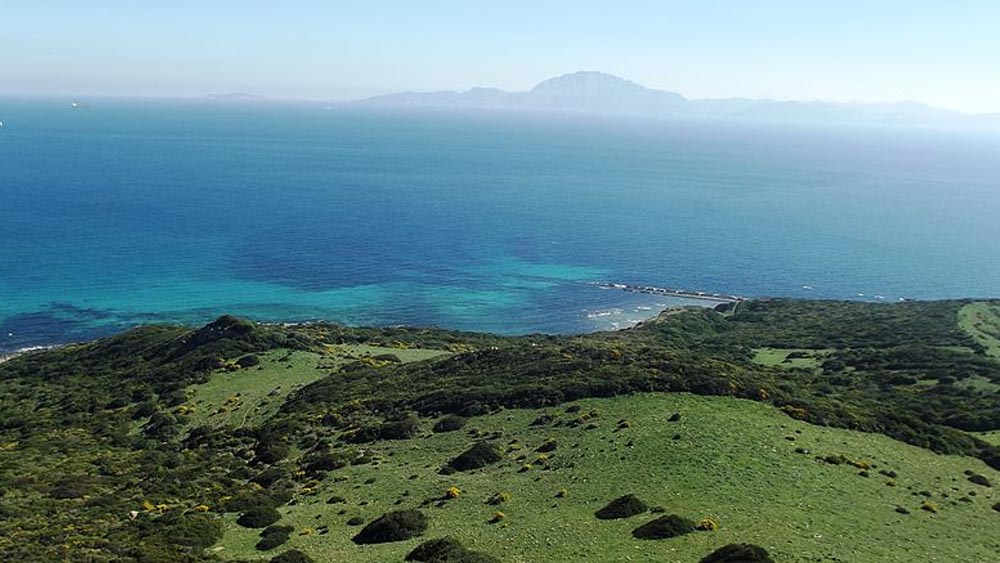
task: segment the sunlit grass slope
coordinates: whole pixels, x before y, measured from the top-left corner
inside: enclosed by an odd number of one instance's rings
[[[461,431],[431,434],[432,420],[422,420],[425,431],[416,439],[374,442],[368,446],[377,462],[331,471],[326,479],[302,491],[282,511],[281,525],[293,526],[292,540],[281,549],[298,548],[318,561],[397,562],[424,539],[449,536],[509,563],[544,561],[696,561],[720,546],[734,542],[751,542],[767,548],[777,561],[994,561],[1000,558],[1000,514],[993,509],[995,490],[968,482],[967,471],[1000,481],[1000,475],[973,458],[939,455],[879,435],[820,427],[793,420],[770,406],[745,400],[677,394],[643,394],[616,398],[584,400],[550,409],[510,410],[474,419]],[[635,540],[630,531],[657,516],[653,512],[615,521],[598,520],[593,513],[614,498],[632,492],[651,506],[696,520],[713,518],[719,529],[666,540]],[[347,523],[357,516],[366,523],[391,510],[419,507],[427,514],[431,524],[422,538],[371,546],[356,546],[350,539],[360,529]],[[506,451],[504,460],[480,470],[441,476],[438,470],[477,439],[488,438]],[[215,552],[227,558],[256,559],[259,530],[237,527],[231,514],[225,535]],[[496,493],[509,493],[509,501],[493,507],[486,501]],[[539,454],[536,450],[549,439],[556,444],[554,451]],[[451,486],[462,490],[457,499],[441,500]]]

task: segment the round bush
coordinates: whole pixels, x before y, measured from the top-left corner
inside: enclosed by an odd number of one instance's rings
[[[988,478],[982,475],[976,474],[971,475],[967,478],[971,482],[978,485],[986,487],[992,487],[991,483]]]
[[[555,451],[557,448],[557,444],[556,440],[552,439],[548,439],[540,445],[535,451],[542,453],[547,453]]]
[[[153,521],[153,527],[158,535],[168,540],[171,544],[202,549],[208,548],[221,539],[224,533],[224,526],[216,517],[205,514],[172,512],[159,517]]]
[[[627,518],[646,512],[649,508],[645,503],[632,494],[628,494],[611,501],[609,504],[595,512],[597,518],[605,520]]]
[[[425,563],[499,563],[499,560],[489,555],[469,550],[464,547],[456,540],[446,537],[425,542],[417,547],[406,556],[405,561],[415,561]]]
[[[280,546],[287,542],[293,529],[291,526],[270,526],[260,533],[261,540],[255,546],[257,550],[264,551],[270,550]]]
[[[774,563],[766,550],[758,546],[750,544],[729,544],[713,552],[700,560],[700,563]]]
[[[247,368],[259,365],[260,361],[259,357],[253,354],[249,354],[242,357],[237,360],[236,364],[243,368]]]
[[[500,451],[493,445],[486,442],[478,442],[449,462],[448,466],[458,471],[468,471],[484,467],[492,463],[500,461],[503,457]]]
[[[414,417],[407,417],[400,420],[385,422],[379,428],[379,438],[386,440],[401,440],[413,438],[419,434],[420,428],[419,420]]]
[[[292,549],[281,554],[271,559],[269,563],[314,563],[314,560],[299,550]]]
[[[427,529],[427,519],[419,510],[410,509],[387,513],[368,524],[352,540],[358,544],[371,544],[401,541],[421,535]]]
[[[405,561],[413,561],[425,563],[433,563],[447,560],[454,557],[459,553],[465,549],[457,540],[446,536],[445,538],[435,539],[424,542],[418,546],[405,557]]]
[[[281,516],[279,512],[273,507],[264,505],[255,507],[241,514],[237,520],[238,525],[249,528],[264,528],[280,520]]]
[[[438,433],[450,432],[460,430],[467,424],[468,420],[467,418],[453,414],[442,417],[433,427],[433,432]]]
[[[684,535],[692,532],[696,530],[696,524],[692,520],[676,515],[667,515],[656,519],[645,524],[633,530],[632,535],[637,539],[665,539]]]

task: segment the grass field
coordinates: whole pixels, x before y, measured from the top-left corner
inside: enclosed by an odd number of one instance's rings
[[[960,328],[972,336],[976,341],[984,346],[990,356],[1000,358],[1000,303],[994,302],[976,302],[964,306],[959,312],[958,324]]]
[[[757,364],[772,367],[791,367],[809,369],[817,369],[824,358],[832,350],[818,350],[775,348],[765,348],[754,349],[755,355],[752,361]]]
[[[1000,431],[993,430],[984,432],[975,433],[973,434],[991,444],[1000,446]]]
[[[507,563],[544,561],[695,561],[724,544],[747,541],[766,547],[777,561],[942,561],[984,562],[1000,560],[1000,513],[990,508],[998,499],[994,489],[970,483],[964,473],[968,469],[1000,483],[1000,475],[973,458],[941,456],[877,435],[814,426],[791,419],[770,406],[738,399],[677,394],[646,394],[615,398],[578,401],[579,413],[565,413],[565,407],[537,410],[510,410],[474,419],[461,431],[372,444],[380,462],[330,472],[326,479],[282,508],[281,524],[295,526],[291,541],[280,549],[264,553],[254,550],[258,531],[237,527],[234,514],[226,515],[227,533],[214,551],[225,558],[266,559],[292,546],[320,561],[397,562],[423,540],[451,535],[474,549],[495,555]],[[649,513],[611,522],[595,519],[594,512],[613,498],[632,492],[651,505],[696,520],[710,516],[719,522],[719,529],[667,540],[647,541],[632,539],[631,530],[655,517]],[[460,497],[423,508],[431,526],[421,539],[359,547],[349,540],[360,528],[346,525],[356,515],[367,522],[390,510],[419,507],[426,499],[439,499],[450,486],[462,489]],[[484,433],[500,433],[495,442],[509,449],[506,459],[486,469],[444,476],[437,470]],[[534,450],[547,439],[555,439],[558,448],[540,463]],[[595,409],[594,428],[563,424]],[[497,491],[510,493],[510,502],[491,507],[484,502]],[[834,465],[815,458],[838,454],[856,463]],[[556,415],[556,422],[536,427],[530,423],[543,414]],[[940,508],[936,514],[920,509],[925,500]],[[345,503],[326,504],[333,494],[347,498]],[[488,523],[498,509],[506,515],[499,523]],[[865,463],[871,464],[867,477],[859,475]],[[682,414],[678,422],[668,420],[674,412]],[[894,479],[879,472],[897,472]]]
[[[273,415],[292,392],[327,375],[333,370],[351,361],[374,358],[384,354],[392,354],[402,362],[420,361],[442,355],[442,351],[430,350],[385,348],[363,345],[345,345],[330,348],[326,355],[300,351],[275,350],[259,355],[260,365],[233,371],[220,371],[212,375],[208,382],[191,388],[189,401],[180,409],[189,416],[189,426],[194,427],[202,425],[237,428],[256,425]]]

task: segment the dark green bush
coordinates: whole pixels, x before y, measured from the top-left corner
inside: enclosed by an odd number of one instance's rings
[[[628,494],[613,500],[604,507],[594,513],[597,518],[605,520],[627,518],[646,512],[649,508],[645,503],[632,494]]]
[[[273,442],[265,442],[259,443],[255,449],[256,456],[255,459],[258,463],[269,464],[277,463],[287,457],[289,450],[288,445],[282,442],[275,441]]]
[[[238,525],[248,528],[264,528],[280,520],[281,516],[279,512],[272,506],[257,506],[241,514],[237,520]]]
[[[423,513],[417,510],[410,509],[387,513],[368,524],[351,540],[358,544],[371,544],[401,541],[421,535],[427,528],[427,520]]]
[[[258,356],[254,354],[249,354],[242,357],[237,360],[236,364],[243,368],[247,368],[255,366],[260,364],[260,360]]]
[[[552,439],[548,439],[540,445],[536,450],[536,452],[543,453],[554,452],[557,448],[557,444],[556,440]]]
[[[467,424],[468,419],[459,415],[449,414],[437,421],[433,427],[433,432],[440,433],[456,431],[462,429]]]
[[[87,484],[82,482],[71,482],[67,481],[60,484],[53,488],[50,494],[53,498],[63,500],[80,498],[88,494],[91,487]]]
[[[766,550],[758,546],[750,544],[729,544],[700,559],[700,563],[775,563]]]
[[[270,550],[280,546],[287,542],[293,529],[291,526],[269,526],[260,533],[261,540],[255,546],[257,550],[264,551]]]
[[[500,461],[503,457],[498,448],[494,445],[487,442],[477,442],[467,450],[456,457],[449,462],[448,466],[453,469],[459,471],[467,471],[481,468],[493,463]]]
[[[977,474],[973,474],[968,477],[969,481],[975,484],[986,487],[991,487],[992,485],[988,478],[982,475]]]
[[[696,531],[696,524],[692,520],[676,515],[666,515],[651,521],[633,530],[632,535],[638,539],[665,539],[690,533]]]
[[[206,514],[173,512],[165,514],[155,519],[152,523],[152,528],[159,537],[171,544],[201,549],[207,548],[215,544],[223,537],[224,527],[221,521],[214,516]]]
[[[400,420],[386,422],[381,425],[378,432],[380,438],[386,440],[401,440],[413,438],[419,434],[420,428],[420,424],[418,419],[414,417],[407,417]]]
[[[429,540],[419,545],[414,549],[405,557],[405,561],[413,561],[425,563],[436,563],[442,561],[446,561],[457,553],[465,549],[458,540],[448,537],[444,538]]]
[[[314,560],[299,550],[292,549],[270,559],[270,563],[314,563]]]
[[[463,546],[454,538],[445,538],[430,540],[419,545],[405,557],[405,561],[414,561],[424,563],[499,563],[498,559],[485,554],[469,550]]]
[[[271,487],[274,484],[283,478],[287,476],[287,471],[277,467],[270,467],[259,473],[251,478],[251,482],[258,484],[265,488]]]

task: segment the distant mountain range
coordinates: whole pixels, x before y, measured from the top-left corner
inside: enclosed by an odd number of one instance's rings
[[[348,102],[351,106],[512,110],[598,114],[658,118],[700,117],[788,122],[819,122],[918,125],[988,129],[1000,129],[1000,114],[971,115],[937,108],[914,102],[882,103],[837,103],[818,101],[805,102],[739,98],[717,99],[688,99],[678,93],[648,88],[634,82],[606,73],[583,71],[548,79],[526,92],[511,92],[490,88],[474,88],[468,91],[406,92],[379,96]]]
[[[205,96],[206,99],[214,101],[237,102],[256,102],[266,100],[262,95],[240,92],[230,92],[228,93],[210,93]]]

